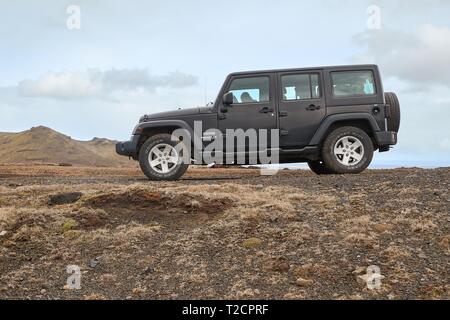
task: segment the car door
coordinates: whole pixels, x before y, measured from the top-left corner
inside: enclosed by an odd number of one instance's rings
[[[233,95],[233,103],[230,105],[226,105],[221,102],[219,106],[218,120],[219,128],[225,139],[234,139],[231,135],[226,136],[226,129],[256,130],[257,134],[259,129],[266,129],[268,130],[277,128],[277,118],[276,105],[274,96],[275,88],[275,75],[272,73],[263,73],[265,74],[231,76],[227,84],[223,93],[231,92]],[[248,146],[239,145],[235,150],[241,151],[248,150]],[[270,132],[268,132],[268,139],[270,136]],[[227,142],[224,141],[224,147]]]
[[[280,146],[283,148],[296,148],[306,146],[309,142],[326,114],[325,100],[323,92],[323,79],[321,70],[310,70],[306,72],[281,72],[277,74],[277,80],[279,97],[280,133]]]

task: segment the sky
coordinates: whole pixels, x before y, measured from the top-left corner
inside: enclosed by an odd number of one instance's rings
[[[0,132],[19,132],[42,124],[80,140],[102,137],[120,140],[127,139],[141,114],[202,105],[214,100],[226,75],[236,71],[361,63],[374,63],[380,65],[385,91],[395,91],[400,99],[402,115],[398,145],[390,152],[375,155],[374,166],[450,166],[450,11],[450,0],[376,0],[262,1],[244,0],[213,1],[65,0],[17,1],[0,0]]]

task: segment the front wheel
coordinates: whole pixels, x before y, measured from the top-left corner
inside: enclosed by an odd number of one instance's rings
[[[322,151],[322,159],[328,169],[336,173],[359,173],[366,169],[371,162],[373,155],[373,144],[371,138],[362,130],[356,127],[346,126],[334,130],[328,135],[323,144]]]
[[[139,156],[139,164],[144,174],[151,180],[178,180],[186,171],[190,163],[184,163],[182,151],[186,148],[178,148],[177,145],[183,142],[177,141],[172,141],[170,134],[158,134],[151,137],[141,146]]]

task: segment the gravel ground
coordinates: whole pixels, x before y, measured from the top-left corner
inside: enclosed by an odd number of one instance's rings
[[[430,169],[369,170],[360,175],[339,175],[317,176],[307,171],[280,171],[276,176],[261,176],[259,170],[230,168],[218,169],[194,168],[179,182],[152,182],[145,180],[137,168],[87,168],[48,166],[18,166],[0,165],[0,299],[311,299],[450,299],[449,267],[450,245],[450,168]],[[368,266],[376,266],[383,277],[376,289],[369,289],[366,280]],[[67,285],[68,265],[78,266],[80,273],[80,289],[72,289]]]

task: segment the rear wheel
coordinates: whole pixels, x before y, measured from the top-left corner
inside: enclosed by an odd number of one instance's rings
[[[310,161],[309,160],[308,165],[311,171],[318,175],[329,174],[333,173],[332,171],[327,168],[323,162],[324,161]]]
[[[170,134],[158,134],[149,138],[141,147],[139,155],[139,163],[142,170],[147,177],[151,180],[177,180],[184,174],[190,163],[183,163],[183,149],[176,147],[182,141],[172,141]]]
[[[333,172],[338,173],[360,173],[368,167],[373,157],[373,144],[371,138],[361,129],[354,127],[347,126],[345,127],[337,128],[328,135],[323,144],[322,151],[322,158],[326,167]]]

